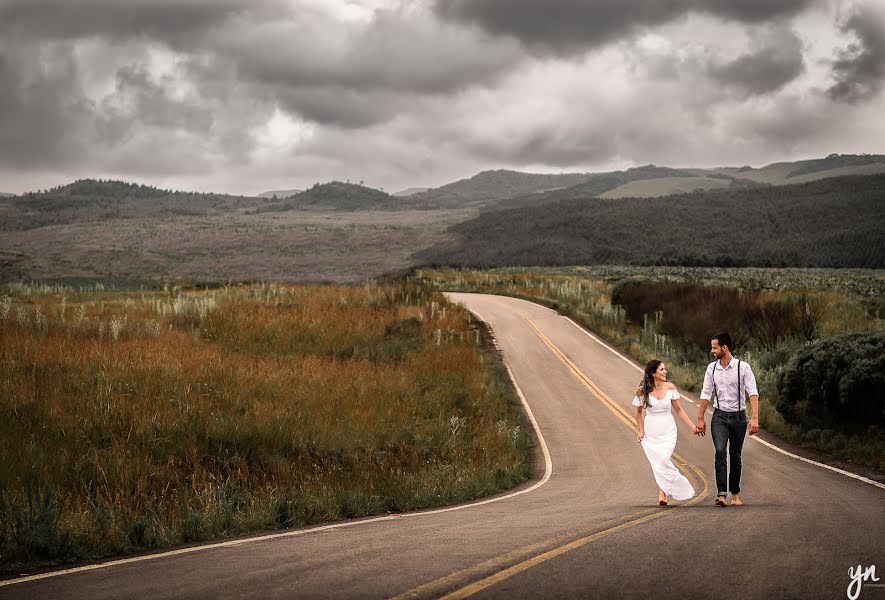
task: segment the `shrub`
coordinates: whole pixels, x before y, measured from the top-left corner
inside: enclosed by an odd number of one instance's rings
[[[751,335],[746,324],[755,321],[759,293],[717,286],[702,286],[697,284],[645,282],[639,279],[631,279],[628,285],[619,286],[612,295],[612,303],[622,305],[633,322],[641,323],[644,316],[662,312],[660,324],[661,332],[679,341],[682,346],[704,351],[709,348],[711,336],[722,330],[730,331],[737,346],[741,346]]]
[[[871,333],[856,333],[843,335],[816,342],[801,349],[788,363],[777,379],[777,409],[788,422],[801,425],[806,428],[835,428],[859,431],[869,427],[885,425],[885,396],[881,393],[885,384],[885,335]]]
[[[624,307],[629,318],[636,323],[642,322],[644,316],[662,312],[660,323],[661,332],[675,339],[685,348],[708,349],[711,335],[723,330],[731,332],[736,348],[751,342],[763,349],[773,352],[784,340],[796,338],[811,342],[818,335],[824,307],[823,301],[818,297],[804,292],[788,295],[689,283],[655,282],[643,277],[630,277],[625,279],[612,290],[611,301]]]

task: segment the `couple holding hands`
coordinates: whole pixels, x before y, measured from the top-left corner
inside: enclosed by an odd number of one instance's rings
[[[651,465],[659,491],[659,506],[666,506],[668,497],[684,501],[695,495],[691,484],[674,465],[671,458],[676,445],[677,433],[673,412],[699,437],[706,434],[706,408],[712,397],[714,409],[710,425],[711,435],[715,450],[715,469],[717,488],[716,506],[726,506],[727,493],[731,492],[731,505],[740,505],[741,453],[746,434],[755,435],[758,431],[758,390],[754,374],[749,364],[732,356],[733,341],[727,331],[715,335],[711,340],[711,353],[715,359],[706,369],[696,424],[692,421],[679,402],[679,394],[675,386],[667,382],[667,370],[661,360],[650,360],[646,366],[643,379],[633,400],[638,428],[637,442],[641,444]],[[748,421],[746,411],[747,395],[752,407],[752,417]]]

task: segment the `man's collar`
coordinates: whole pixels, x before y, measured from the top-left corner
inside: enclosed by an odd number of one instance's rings
[[[722,367],[721,361],[720,363],[720,367],[724,369],[732,368],[735,364],[735,358],[732,354],[729,362],[726,366]]]

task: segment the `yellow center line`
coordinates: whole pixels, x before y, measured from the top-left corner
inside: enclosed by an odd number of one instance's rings
[[[390,598],[388,600],[403,600],[431,595],[435,592],[451,587],[474,576],[489,572],[514,561],[551,547],[567,543],[574,539],[574,534],[557,536],[534,544],[525,546],[475,565],[452,573],[443,577],[415,587]],[[638,511],[627,516],[608,520],[617,522],[659,512],[659,508],[652,508]]]
[[[659,511],[632,520],[617,526],[583,537],[533,557],[455,591],[442,597],[447,600],[466,598],[542,563],[599,539],[629,528],[673,513],[673,511]],[[598,399],[618,418],[634,431],[638,430],[629,413],[609,397],[591,380],[557,347],[529,319],[523,312],[515,311],[528,323],[542,341],[592,393]],[[703,491],[688,502],[675,507],[675,509],[696,504],[706,497],[708,490],[708,482],[699,468],[674,452],[675,457],[686,467],[692,470],[703,485]]]
[[[623,422],[635,432],[639,433],[633,415],[618,403],[612,399],[588,377],[533,323],[529,319],[523,312],[516,311],[535,332],[544,344],[566,365],[576,378],[584,384],[592,393],[598,399]],[[689,466],[694,466],[676,452],[672,455]]]
[[[628,516],[628,521],[555,547],[454,591],[441,597],[447,599],[466,598],[555,557],[612,534],[646,522],[672,514],[673,510],[660,510],[656,508],[643,510]],[[432,594],[482,573],[489,571],[549,546],[562,543],[568,537],[560,537],[521,548],[406,591],[391,600],[400,600]],[[542,342],[597,399],[634,432],[638,431],[634,418],[629,412],[612,399],[588,377],[521,311],[514,310],[531,327]],[[674,452],[673,457],[683,466],[690,470],[696,481],[703,485],[703,490],[687,503],[675,506],[674,510],[699,503],[708,493],[708,482],[699,468]],[[503,304],[509,311],[513,308]]]

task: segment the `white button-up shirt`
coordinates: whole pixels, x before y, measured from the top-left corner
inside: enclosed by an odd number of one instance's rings
[[[714,377],[717,397],[714,407],[724,411],[733,412],[746,409],[747,398],[744,394],[751,396],[758,395],[757,383],[750,365],[744,361],[740,361],[740,383],[738,379],[738,359],[732,356],[729,364],[724,367],[717,360],[707,366],[703,387],[700,396],[701,400],[711,400],[714,387]]]

